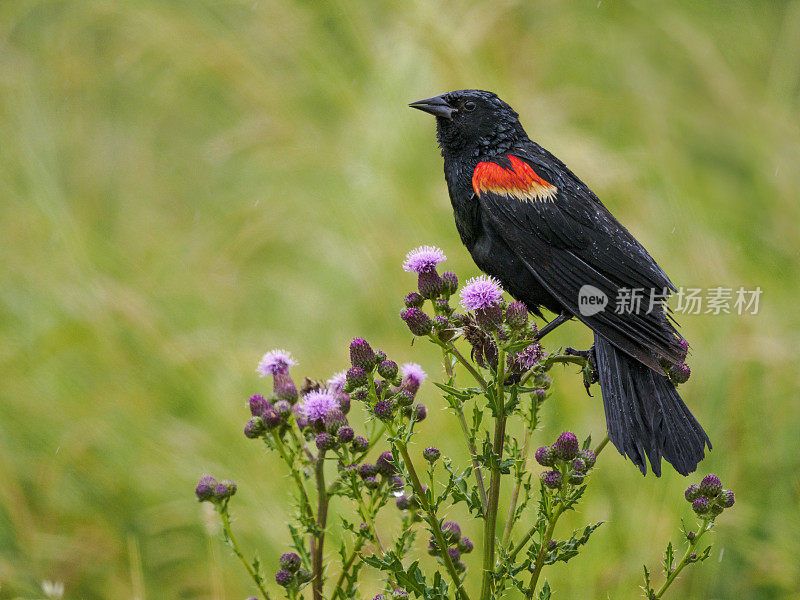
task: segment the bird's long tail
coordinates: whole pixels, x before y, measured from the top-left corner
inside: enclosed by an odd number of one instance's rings
[[[705,457],[705,445],[711,450],[711,443],[707,435],[684,403],[670,380],[648,368],[618,349],[603,337],[595,334],[595,353],[606,418],[609,437],[620,453],[628,456],[645,475],[648,467],[645,458],[649,460],[653,473],[660,477],[662,456],[683,476],[696,470],[697,464]]]

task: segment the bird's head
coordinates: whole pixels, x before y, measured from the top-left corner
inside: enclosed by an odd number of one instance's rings
[[[449,92],[423,100],[413,102],[409,106],[435,115],[437,123],[437,137],[444,157],[462,155],[479,157],[506,151],[517,141],[525,138],[526,134],[519,121],[517,113],[494,93],[480,90],[464,89]]]

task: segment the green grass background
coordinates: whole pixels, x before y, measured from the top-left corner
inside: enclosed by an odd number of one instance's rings
[[[154,1],[2,1],[0,8],[0,598],[39,597],[41,580],[62,580],[69,598],[243,598],[252,592],[243,571],[217,537],[191,493],[198,475],[208,472],[239,481],[235,524],[249,552],[257,549],[270,568],[288,543],[284,523],[291,508],[290,487],[276,461],[241,436],[246,396],[265,387],[253,370],[264,350],[286,346],[302,362],[294,373],[323,378],[345,365],[348,338],[362,334],[400,361],[415,359],[437,376],[436,352],[411,340],[396,314],[414,280],[398,268],[404,251],[421,243],[437,243],[463,278],[476,273],[455,232],[430,118],[405,107],[408,102],[456,87],[495,89],[519,111],[529,133],[570,165],[650,250],[679,286],[762,286],[762,307],[758,316],[683,316],[682,328],[693,345],[693,379],[681,390],[715,444],[700,473],[716,471],[737,494],[737,507],[720,519],[712,561],[683,575],[672,598],[797,598],[800,579],[799,438],[800,250],[800,2],[468,2]],[[644,478],[614,451],[606,451],[584,506],[560,531],[589,520],[608,519],[581,557],[548,570],[557,598],[638,598],[642,561],[656,569],[666,541],[691,514],[681,496],[687,481],[669,470],[662,479]],[[545,411],[546,423],[534,443],[546,443],[564,428],[603,436],[601,400],[586,397],[575,375],[566,371]],[[430,386],[424,393],[432,413],[421,436],[463,459],[457,431]],[[589,345],[588,331],[574,323],[556,333],[549,344]],[[389,536],[399,522],[390,510],[381,525]],[[461,517],[470,536],[479,540],[479,528]],[[367,578],[363,595],[378,593],[377,583]]]

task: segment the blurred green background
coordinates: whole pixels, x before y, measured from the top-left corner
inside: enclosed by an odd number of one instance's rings
[[[800,2],[388,2],[152,0],[2,1],[0,11],[0,598],[41,597],[41,580],[64,581],[67,598],[245,598],[250,584],[192,496],[197,476],[208,472],[240,482],[234,513],[244,545],[271,566],[288,544],[284,523],[291,508],[290,487],[276,461],[242,436],[245,397],[266,387],[253,371],[264,350],[290,348],[302,364],[293,372],[323,379],[345,365],[348,338],[362,334],[399,361],[416,360],[438,377],[436,353],[422,343],[414,347],[397,314],[402,296],[415,282],[398,267],[405,251],[423,242],[442,246],[462,278],[477,273],[455,232],[430,118],[406,107],[407,102],[462,86],[493,89],[518,109],[529,134],[569,164],[649,249],[678,285],[763,288],[759,315],[683,316],[683,330],[693,345],[693,379],[681,390],[715,443],[699,474],[716,471],[737,494],[737,506],[719,521],[713,560],[681,577],[673,598],[796,598],[800,581],[799,440],[800,250]],[[642,561],[656,570],[666,541],[691,514],[681,496],[687,480],[668,470],[663,478],[643,477],[614,451],[607,451],[584,506],[570,524],[607,519],[583,554],[547,574],[558,598],[638,598]],[[604,423],[600,398],[586,398],[577,377],[566,371],[546,409],[542,444],[566,427],[602,438]],[[422,435],[463,459],[457,432],[430,385],[424,396],[432,411]],[[586,329],[574,323],[559,330],[549,344],[589,345]],[[400,521],[391,509],[381,525],[390,536]],[[466,523],[469,536],[479,540],[479,527]]]

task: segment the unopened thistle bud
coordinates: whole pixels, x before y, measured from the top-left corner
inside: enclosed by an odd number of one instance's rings
[[[396,362],[389,360],[384,360],[378,364],[378,374],[382,377],[387,380],[392,381],[397,377],[398,371],[398,366]]]
[[[566,431],[562,433],[553,445],[553,450],[558,458],[564,460],[572,460],[578,455],[579,449],[579,445],[577,437],[571,432]]]
[[[419,273],[418,278],[418,289],[420,294],[425,298],[431,299],[443,293],[445,287],[445,283],[441,277],[434,271]]]
[[[584,463],[586,467],[586,470],[593,468],[596,462],[596,455],[590,450],[586,449],[579,452],[578,456]]]
[[[720,505],[725,508],[729,508],[733,506],[735,502],[735,496],[733,491],[729,490],[723,490],[717,500]]]
[[[447,299],[443,298],[436,298],[433,303],[436,310],[441,313],[445,315],[449,315],[452,313],[452,309],[449,304]]]
[[[393,405],[391,400],[379,400],[373,408],[373,413],[378,420],[384,421],[388,421],[392,419],[393,415]]]
[[[373,477],[378,474],[378,468],[375,464],[367,463],[363,463],[359,468],[359,473],[362,478]]]
[[[354,438],[351,447],[352,451],[358,453],[362,453],[367,451],[369,447],[369,443],[367,439],[362,436],[358,436]]]
[[[347,389],[352,390],[365,385],[368,383],[368,376],[366,371],[362,367],[355,366],[348,370],[346,376],[346,383]]]
[[[195,493],[199,501],[203,502],[212,499],[214,495],[214,490],[218,483],[214,477],[208,476],[202,476],[200,479],[196,487]]]
[[[528,317],[528,312],[526,306],[520,302],[512,302],[507,307],[505,316],[505,320],[509,327],[513,329],[522,329],[527,325]]]
[[[363,480],[366,488],[370,490],[376,490],[380,485],[380,481],[375,477],[367,477]]]
[[[250,397],[249,402],[249,406],[252,417],[261,417],[267,409],[271,407],[270,403],[261,395],[257,394]]]
[[[293,573],[299,569],[301,565],[301,560],[298,554],[292,552],[290,553],[286,553],[281,556],[279,560],[279,564],[281,568]]]
[[[430,463],[435,463],[439,458],[441,453],[439,449],[434,447],[429,447],[423,450],[423,455],[424,459]]]
[[[699,487],[700,493],[710,499],[716,497],[722,490],[722,485],[719,477],[713,474],[709,474],[702,479]]]
[[[274,375],[273,382],[273,391],[276,397],[280,399],[285,400],[292,404],[298,399],[298,391],[288,371],[284,372],[279,372]]]
[[[275,575],[275,579],[276,583],[282,587],[289,587],[292,583],[294,578],[292,574],[288,570],[284,569],[280,569]]]
[[[581,472],[574,472],[569,475],[568,482],[572,485],[579,485],[583,483],[585,479],[585,474]]]
[[[337,444],[336,438],[332,435],[326,432],[323,432],[318,434],[316,438],[315,443],[318,449],[323,452],[335,448]]]
[[[393,454],[389,451],[385,451],[380,455],[376,461],[376,466],[378,469],[379,474],[389,477],[396,473],[396,469],[393,462]]]
[[[414,397],[409,391],[405,390],[400,390],[394,398],[396,404],[401,407],[406,407],[411,405],[414,401]]]
[[[693,500],[692,505],[693,510],[699,515],[703,515],[709,512],[710,507],[710,503],[708,499],[703,496],[699,496]]]
[[[673,366],[669,369],[668,374],[671,381],[675,384],[681,384],[686,382],[690,378],[691,370],[688,364],[684,362]]]
[[[418,403],[415,408],[415,413],[414,417],[417,422],[421,422],[425,420],[427,416],[427,410],[424,404]]]
[[[404,304],[406,308],[421,308],[424,303],[424,298],[417,292],[411,292],[405,296],[404,300]]]
[[[273,406],[274,408],[283,419],[286,419],[291,413],[292,409],[292,405],[288,401],[284,400],[278,400]]]
[[[547,446],[542,446],[536,450],[535,459],[540,465],[548,467],[553,466],[555,459],[555,453],[551,447]]]
[[[352,427],[346,425],[339,428],[337,432],[337,441],[342,444],[350,443],[354,438],[354,431]]]
[[[432,322],[429,316],[418,308],[409,308],[401,312],[401,318],[406,323],[413,335],[418,336],[423,336],[429,334],[432,328]]]
[[[452,548],[448,548],[447,552],[450,558],[453,562],[453,563],[457,563],[461,558],[461,554],[459,550],[457,548],[451,547]]]
[[[282,420],[280,414],[273,408],[269,408],[264,414],[262,418],[266,430],[273,430],[281,424]]]
[[[347,420],[343,412],[339,408],[334,408],[327,413],[323,418],[323,422],[325,427],[325,431],[335,436],[340,429],[347,424]]]
[[[554,489],[559,489],[562,484],[562,476],[560,472],[556,471],[548,471],[541,474],[541,479],[544,484],[547,488]]]
[[[368,372],[372,370],[375,366],[375,353],[367,341],[362,338],[354,338],[350,344],[350,357],[352,367],[359,367]]]
[[[571,469],[576,472],[585,473],[587,467],[584,461],[580,458],[577,458],[572,461],[571,465]]]
[[[452,521],[448,521],[442,524],[442,533],[445,539],[450,543],[457,543],[461,537],[461,532],[460,528],[458,524]]]
[[[444,283],[443,290],[444,295],[449,296],[453,294],[457,291],[458,287],[458,277],[454,272],[450,271],[445,271],[442,275],[442,279]]]
[[[263,420],[259,417],[254,417],[246,422],[244,429],[244,436],[250,439],[255,439],[257,438],[266,431]]]
[[[470,539],[466,537],[462,537],[458,542],[457,547],[462,554],[467,554],[473,551],[474,546]]]
[[[696,484],[692,484],[687,487],[684,493],[686,500],[691,503],[700,495],[700,486]]]
[[[410,498],[409,496],[404,494],[400,496],[396,499],[396,507],[401,510],[406,510],[411,507]]]
[[[297,581],[301,584],[310,582],[312,580],[313,576],[310,571],[302,568],[297,571],[296,576]]]

